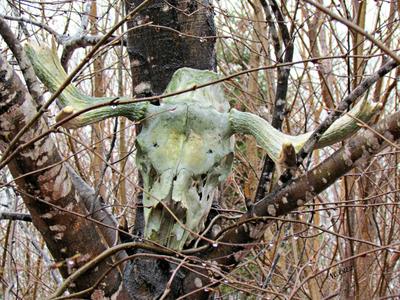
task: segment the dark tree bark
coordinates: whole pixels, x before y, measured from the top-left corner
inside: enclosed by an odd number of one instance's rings
[[[214,45],[215,41],[215,30],[213,16],[213,9],[209,1],[197,1],[193,0],[187,1],[178,0],[167,1],[157,0],[151,2],[146,9],[142,10],[132,21],[128,22],[128,38],[127,45],[131,66],[131,75],[133,79],[133,90],[135,94],[153,94],[157,95],[162,93],[176,70],[183,67],[215,70],[216,66]],[[143,1],[139,0],[129,0],[126,6],[128,13]],[[150,27],[134,28],[150,22]]]
[[[183,67],[216,70],[215,51],[214,47],[216,34],[213,17],[213,9],[209,1],[168,1],[158,0],[152,2],[133,19],[128,24],[128,34],[127,47],[131,65],[132,86],[134,94],[139,96],[158,95],[162,93],[176,70]],[[128,264],[125,271],[124,280],[132,299],[155,299],[163,295],[167,283],[170,279],[172,273],[176,266],[163,260],[141,258]],[[166,299],[174,299],[190,288],[183,286],[185,271],[178,271]],[[138,210],[136,216],[135,233],[141,233],[143,224],[142,211]],[[143,1],[139,0],[126,1],[127,14]],[[151,22],[150,26],[135,29],[135,27]]]

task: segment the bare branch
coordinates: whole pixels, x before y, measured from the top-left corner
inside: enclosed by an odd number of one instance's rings
[[[30,215],[30,214],[23,213],[9,212],[0,212],[0,220],[8,220],[19,221],[32,222],[32,218]]]
[[[331,112],[327,118],[323,121],[313,133],[307,141],[299,152],[297,160],[298,164],[301,164],[307,156],[312,151],[322,135],[333,123],[334,121],[338,119],[341,114],[349,109],[350,105],[352,104],[363,94],[377,81],[399,65],[395,60],[390,60],[373,74],[369,77],[365,79],[348,95],[340,102],[335,111]]]
[[[76,49],[91,46],[95,46],[103,37],[103,35],[97,34],[94,35],[90,34],[86,34],[84,35],[80,35],[69,37],[61,43],[64,47],[61,57],[61,63],[63,67],[67,72],[68,69],[68,62],[71,57]],[[121,43],[116,42],[119,37],[112,35],[104,43],[113,43],[113,45],[121,46]],[[122,45],[127,44],[124,39]]]
[[[25,53],[20,42],[15,36],[7,24],[4,20],[4,18],[0,16],[0,34],[3,38],[14,55],[18,62],[22,72],[29,91],[35,101],[39,106],[43,103],[42,91],[39,83],[34,72],[32,65]]]
[[[400,57],[396,55],[396,53],[391,50],[385,45],[381,42],[373,37],[373,36],[357,25],[350,21],[340,16],[335,14],[320,4],[310,0],[306,0],[304,1],[314,6],[328,15],[334,19],[344,24],[350,28],[357,32],[369,40],[378,47],[395,61],[399,64],[400,64]]]
[[[58,42],[62,41],[63,37],[63,36],[59,34],[49,26],[37,21],[33,20],[29,18],[23,17],[22,16],[18,17],[5,15],[0,14],[0,18],[3,18],[7,20],[22,22],[28,23],[39,27],[45,30],[51,34]]]

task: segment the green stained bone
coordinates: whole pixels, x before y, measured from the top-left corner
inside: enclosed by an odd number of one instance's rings
[[[28,43],[25,46],[25,50],[34,68],[36,74],[49,90],[53,93],[63,84],[67,77],[67,75],[61,65],[56,52],[47,47],[41,47]],[[124,116],[132,120],[139,120],[144,117],[149,104],[146,102],[141,103],[132,103],[120,105],[102,107],[91,110],[80,115],[68,122],[64,127],[71,128],[77,128],[106,119],[111,117],[120,116]],[[113,100],[124,101],[133,99],[128,97],[101,97],[92,97],[86,95],[74,85],[70,84],[63,91],[58,98],[59,103],[62,108],[68,107],[65,111],[67,111],[71,114],[87,108],[94,105],[102,103],[107,103]]]
[[[278,160],[283,144],[288,143],[292,143],[297,153],[312,134],[312,131],[298,136],[293,136],[285,134],[272,127],[267,121],[253,114],[232,109],[230,112],[230,119],[233,131],[239,133],[253,135],[256,139],[259,145],[264,149],[274,162]],[[358,120],[364,122],[368,122],[372,115],[374,115],[380,107],[380,104],[374,103],[370,103],[366,98],[362,101],[358,102],[353,109],[340,118],[335,121],[321,137],[315,148],[317,149],[325,147],[341,141],[355,133],[359,129]]]
[[[190,232],[200,233],[203,228],[205,220],[209,212],[218,183],[223,182],[230,172],[233,159],[233,146],[227,113],[221,113],[211,107],[199,107],[186,101],[179,104],[164,104],[159,107],[155,116],[147,118],[143,123],[143,128],[137,139],[137,160],[139,169],[144,180],[145,194],[143,200],[145,208],[145,236],[175,249],[182,249],[186,243],[191,241],[193,237]],[[179,225],[171,214],[171,212],[183,223],[183,227]],[[166,205],[170,210],[166,209]]]
[[[180,250],[196,236],[190,233],[200,233],[203,228],[214,198],[218,183],[225,181],[231,169],[233,158],[233,141],[228,116],[229,104],[226,99],[221,84],[215,84],[207,87],[166,98],[159,107],[152,107],[149,111],[149,115],[154,114],[144,120],[142,130],[137,139],[137,162],[144,181],[145,194],[143,200],[145,216],[145,237],[159,242],[172,248]],[[214,72],[183,68],[176,71],[164,93],[164,95],[201,85],[219,79]],[[175,220],[179,219],[181,224]]]
[[[164,93],[165,95],[189,89],[189,92],[163,98],[160,106],[143,103],[126,104],[113,107],[108,106],[91,110],[68,122],[67,126],[77,128],[112,116],[125,116],[132,120],[143,119],[141,132],[136,141],[137,150],[136,161],[144,183],[144,194],[143,198],[145,221],[145,237],[176,250],[180,250],[187,245],[203,230],[205,221],[217,194],[217,185],[226,180],[231,170],[233,159],[233,133],[254,135],[259,144],[273,160],[277,161],[283,145],[291,142],[297,152],[312,133],[295,136],[286,135],[273,128],[267,121],[251,113],[241,112],[230,108],[221,84],[214,84],[201,88],[196,87],[217,80],[219,76],[213,72],[183,68],[176,71]],[[36,47],[28,44],[26,50],[37,75],[52,93],[63,83],[67,76],[61,66],[55,53],[49,49]],[[98,103],[109,102],[113,97],[96,98],[85,95],[71,83],[59,97],[60,107],[67,107],[74,112],[84,109]],[[359,128],[355,119],[345,115],[336,121],[325,133],[317,145],[318,149],[342,140],[352,134]],[[377,109],[377,105],[364,100],[358,103],[348,114],[367,122]],[[120,100],[128,99],[121,96]]]

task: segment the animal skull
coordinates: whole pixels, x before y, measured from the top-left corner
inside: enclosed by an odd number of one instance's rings
[[[249,134],[254,136],[259,144],[267,153],[275,163],[279,163],[279,157],[283,147],[299,150],[312,133],[308,133],[298,136],[290,136],[276,130],[268,122],[254,114],[231,109],[220,84],[215,84],[218,78],[217,74],[207,71],[183,68],[176,71],[165,92],[160,107],[146,102],[133,102],[127,97],[118,97],[117,102],[111,97],[96,98],[85,95],[73,85],[68,85],[59,96],[59,103],[62,109],[57,120],[62,120],[83,109],[81,114],[63,125],[72,128],[81,127],[114,116],[124,116],[132,120],[142,120],[143,128],[136,141],[137,151],[137,164],[144,181],[144,193],[145,237],[176,250],[180,250],[202,231],[216,193],[218,184],[224,181],[230,172],[233,160],[233,134]],[[341,141],[359,129],[357,120],[368,121],[380,106],[369,102],[365,99],[361,101],[346,115],[337,120],[322,136],[315,147],[320,148]],[[37,47],[27,43],[26,51],[38,76],[53,93],[67,78],[55,52],[45,47]],[[93,109],[89,109],[92,105],[98,105]]]

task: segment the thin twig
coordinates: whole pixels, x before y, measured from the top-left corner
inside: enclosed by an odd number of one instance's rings
[[[19,140],[22,136],[42,115],[56,99],[62,92],[71,82],[81,69],[88,63],[91,58],[97,51],[108,39],[117,29],[134,15],[148,4],[152,0],[145,0],[138,6],[129,14],[115,25],[112,29],[105,34],[102,38],[91,50],[85,57],[77,67],[70,73],[63,83],[44,105],[40,108],[35,116],[20,130],[9,144],[7,148],[4,152],[0,162],[4,161],[16,145]]]
[[[30,214],[23,213],[9,212],[0,212],[0,220],[6,220],[19,221],[32,222],[32,218]]]
[[[399,65],[400,64],[393,60],[391,60],[384,65],[370,76],[362,81],[358,86],[339,103],[336,110],[332,111],[328,116],[318,127],[310,137],[298,153],[297,158],[297,164],[300,165],[304,160],[312,151],[320,138],[325,131],[340,117],[342,113],[347,111],[352,104],[363,94],[377,81]]]
[[[352,29],[363,36],[367,39],[369,40],[378,47],[385,53],[389,56],[398,64],[400,64],[400,57],[395,54],[395,52],[394,52],[381,42],[373,37],[372,35],[367,32],[362,28],[350,21],[332,12],[328,9],[322,5],[313,1],[309,0],[304,0],[304,2],[306,2],[314,6],[334,19],[344,24],[348,27]]]

